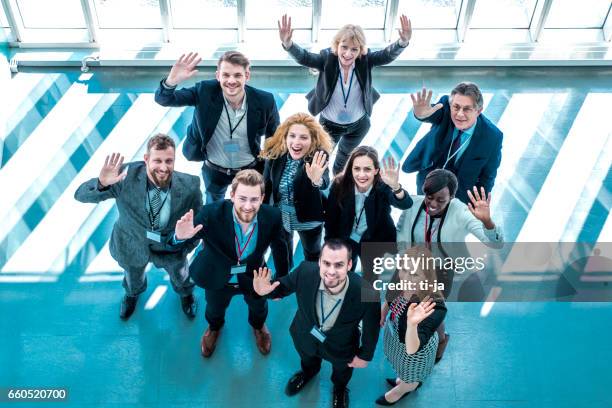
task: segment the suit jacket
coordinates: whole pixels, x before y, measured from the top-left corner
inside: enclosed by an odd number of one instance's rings
[[[309,112],[314,116],[318,114],[326,107],[330,100],[340,75],[338,56],[334,54],[330,48],[323,49],[317,54],[306,51],[294,42],[287,50],[297,63],[307,67],[316,69],[320,72],[317,82],[316,87],[307,94]],[[382,50],[373,52],[369,50],[366,55],[361,56],[355,60],[355,75],[362,91],[364,108],[368,115],[371,116],[374,103],[379,99],[380,95],[372,86],[372,67],[389,64],[397,58],[405,48],[400,46],[398,40]]]
[[[372,361],[379,335],[380,305],[379,301],[362,302],[362,291],[368,291],[372,295],[373,289],[358,275],[352,272],[348,273],[349,285],[334,326],[325,333],[326,337],[325,343],[321,343],[310,334],[312,328],[319,325],[315,307],[315,300],[320,284],[319,265],[314,262],[303,262],[288,275],[280,279],[281,284],[269,296],[273,298],[283,297],[295,293],[298,307],[290,328],[290,332],[297,350],[309,355],[315,355],[318,349],[323,357],[333,363],[347,364],[355,356],[367,361]],[[379,299],[377,291],[371,299]],[[363,325],[360,333],[359,326],[362,321]]]
[[[455,196],[465,203],[469,202],[466,191],[475,187],[484,187],[488,193],[492,190],[498,168],[500,164],[503,134],[495,125],[482,114],[477,117],[476,126],[470,142],[456,164],[449,163],[450,167],[446,166],[458,177],[458,190]],[[407,173],[418,171],[418,192],[422,193],[422,186],[426,175],[432,170],[443,166],[451,145],[454,128],[451,118],[449,96],[444,96],[438,101],[444,106],[423,121],[433,124],[430,130],[416,145],[403,164],[402,170]]]
[[[187,242],[202,239],[202,250],[197,254],[190,267],[190,275],[196,284],[206,289],[215,290],[221,289],[231,279],[230,268],[237,264],[237,256],[235,244],[233,213],[233,203],[229,200],[221,200],[214,203],[203,206],[194,219],[194,225],[201,224],[203,227],[197,235]],[[276,208],[263,204],[260,208],[258,214],[257,242],[254,252],[246,258],[246,272],[238,275],[239,286],[243,291],[255,294],[252,283],[253,277],[253,271],[266,264],[264,257],[268,247],[279,247],[273,252],[277,278],[286,275],[288,271],[288,254],[286,245],[282,238],[281,230],[282,226],[280,211]]]
[[[329,171],[327,168],[323,175],[323,183],[320,188],[313,186],[305,170],[305,163],[312,158],[305,158],[298,168],[293,181],[294,203],[297,218],[299,222],[318,221],[324,221],[324,197],[321,191],[327,188],[329,184]],[[287,161],[287,153],[277,159],[271,160],[267,160],[264,171],[265,189],[265,202],[271,204],[272,202],[279,203],[281,198],[279,186]]]
[[[163,244],[173,234],[176,222],[187,212],[191,209],[197,211],[202,205],[202,196],[199,177],[175,171],[173,172],[170,193],[170,215],[167,226],[161,230],[162,243],[155,243],[146,238],[146,230],[150,229],[150,221],[146,206],[147,180],[146,166],[144,162],[141,161],[127,164],[127,175],[125,179],[102,191],[98,190],[98,179],[94,178],[80,185],[74,196],[76,200],[87,203],[97,203],[114,197],[120,215],[114,225],[110,241],[110,252],[112,256],[119,264],[139,267],[148,263],[150,255],[150,250],[166,254],[168,262],[183,262],[186,254],[194,248],[195,243],[178,248]]]
[[[396,231],[395,224],[391,216],[391,206],[404,210],[412,206],[412,200],[406,192],[402,200],[397,199],[388,185],[381,181],[374,185],[364,204],[364,215],[368,226],[362,237],[361,242],[396,242]],[[355,209],[355,194],[354,189],[342,199],[341,206],[338,202],[338,186],[335,182],[331,187],[326,207],[325,222],[326,239],[333,238],[349,239],[357,216]]]
[[[177,89],[168,89],[162,85],[163,79],[155,94],[155,101],[162,106],[180,107],[185,106],[195,106],[192,123],[188,127],[186,140],[183,145],[183,153],[189,161],[204,161],[207,156],[206,147],[213,135],[220,117],[223,112],[224,100],[220,84],[217,80],[208,80],[197,82],[194,87]],[[278,111],[272,94],[246,85],[245,89],[248,108],[247,113],[247,135],[251,152],[256,159],[261,151],[260,142],[261,136],[269,137],[273,135],[280,122]]]

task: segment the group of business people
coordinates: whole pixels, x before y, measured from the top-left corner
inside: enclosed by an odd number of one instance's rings
[[[146,290],[145,268],[149,262],[167,271],[173,288],[180,296],[183,313],[194,319],[198,307],[192,294],[194,284],[205,288],[207,328],[201,339],[202,356],[212,356],[225,321],[225,312],[235,294],[242,295],[248,306],[248,317],[258,350],[265,355],[271,351],[271,335],[265,324],[268,311],[267,298],[280,298],[295,292],[298,306],[290,331],[301,360],[301,370],[288,381],[286,394],[296,395],[320,369],[322,359],[332,362],[333,407],[348,407],[348,384],[354,368],[364,368],[373,357],[380,327],[384,327],[384,352],[398,375],[387,381],[392,388],[376,401],[383,406],[393,404],[421,385],[443,353],[449,338],[444,331],[445,294],[408,291],[385,295],[383,305],[369,283],[371,276],[359,276],[354,270],[364,244],[371,242],[397,242],[401,251],[415,251],[415,245],[431,248],[434,243],[463,241],[470,232],[485,242],[502,242],[501,229],[491,220],[490,194],[501,158],[502,133],[482,114],[483,102],[480,91],[474,83],[461,83],[435,104],[431,103],[432,92],[425,89],[412,96],[414,117],[432,125],[429,132],[415,147],[401,167],[404,172],[418,172],[417,190],[425,195],[411,197],[399,183],[400,166],[392,157],[381,161],[375,149],[360,145],[369,128],[373,106],[379,96],[372,84],[372,67],[391,63],[408,45],[412,32],[409,18],[400,17],[399,39],[380,51],[368,50],[363,30],[357,25],[345,25],[335,35],[331,47],[314,54],[292,42],[291,17],[285,16],[278,22],[281,45],[299,64],[319,70],[316,87],[307,95],[309,112],[290,115],[281,125],[273,94],[246,85],[250,77],[249,60],[240,52],[228,51],[219,58],[215,79],[201,81],[186,89],[177,85],[196,76],[199,57],[194,52],[181,56],[160,84],[154,99],[163,106],[195,106],[182,151],[188,160],[201,161],[207,205],[203,205],[198,177],[174,170],[176,145],[171,137],[161,134],[149,138],[143,162],[125,163],[120,153],[109,154],[98,177],[83,183],[75,193],[76,200],[95,203],[114,197],[119,211],[110,242],[111,254],[125,271],[120,317],[127,320],[135,310],[139,294]],[[305,262],[294,268],[293,235],[298,232]],[[416,279],[425,274],[396,270],[393,279]],[[267,268],[264,255],[269,247],[273,255],[275,276]],[[391,206],[404,211],[397,226],[391,217]],[[200,250],[189,265],[187,255],[201,242]],[[336,157],[330,178],[329,159],[336,146]],[[230,186],[230,200],[223,199]]]

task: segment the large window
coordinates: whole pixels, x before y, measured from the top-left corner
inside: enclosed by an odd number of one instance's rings
[[[87,28],[84,19],[80,0],[17,0],[16,2],[22,21],[24,28],[57,28],[61,29],[66,28]]]
[[[236,29],[238,24],[237,17],[237,0],[171,0],[171,8],[174,28],[193,28]]]
[[[505,28],[528,29],[538,0],[481,0],[476,2],[474,11],[470,26],[472,28]]]
[[[103,29],[112,28],[162,28],[159,0],[95,0],[95,5],[99,23],[99,27]]]
[[[601,28],[603,25],[612,2],[609,0],[583,0],[579,1],[573,0],[554,0],[545,26],[547,28]]]
[[[457,27],[457,23],[462,1],[460,0],[399,0],[398,15],[405,14],[410,18],[413,28],[439,28],[454,29]],[[398,22],[393,22],[397,26]]]
[[[251,0],[246,2],[246,20],[247,28],[258,28],[277,29],[277,20],[284,14],[288,14],[292,19],[292,27],[296,29],[310,29],[312,25],[312,0],[259,0],[255,1]]]
[[[349,23],[361,25],[365,29],[381,29],[384,27],[386,11],[386,0],[322,0],[323,4],[322,9],[321,24],[323,29],[337,29]]]

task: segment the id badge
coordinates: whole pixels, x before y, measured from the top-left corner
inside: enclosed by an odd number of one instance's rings
[[[350,116],[348,112],[344,110],[341,110],[338,116],[338,120],[344,124],[350,121]]]
[[[350,236],[350,239],[357,243],[359,243],[361,239],[361,235],[360,235],[355,231],[353,231]]]
[[[161,241],[161,235],[160,233],[155,231],[151,231],[147,230],[146,233],[146,238],[155,242],[160,243]]]
[[[223,144],[223,148],[225,153],[238,153],[240,150],[240,146],[237,140],[228,140],[230,141],[225,141]]]
[[[313,336],[319,341],[322,343],[326,340],[326,336],[325,335],[318,327],[315,326],[311,329],[310,334]]]
[[[296,212],[295,207],[287,204],[281,204],[281,211],[287,213],[291,214],[295,214]]]
[[[241,264],[243,265],[235,265],[231,267],[231,272],[230,270],[231,275],[235,275],[246,272],[246,264]]]

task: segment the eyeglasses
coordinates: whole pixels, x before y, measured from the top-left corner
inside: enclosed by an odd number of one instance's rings
[[[452,111],[456,113],[463,111],[464,114],[468,115],[473,113],[477,110],[472,106],[465,106],[463,107],[459,105],[455,104],[454,103],[451,107]]]

